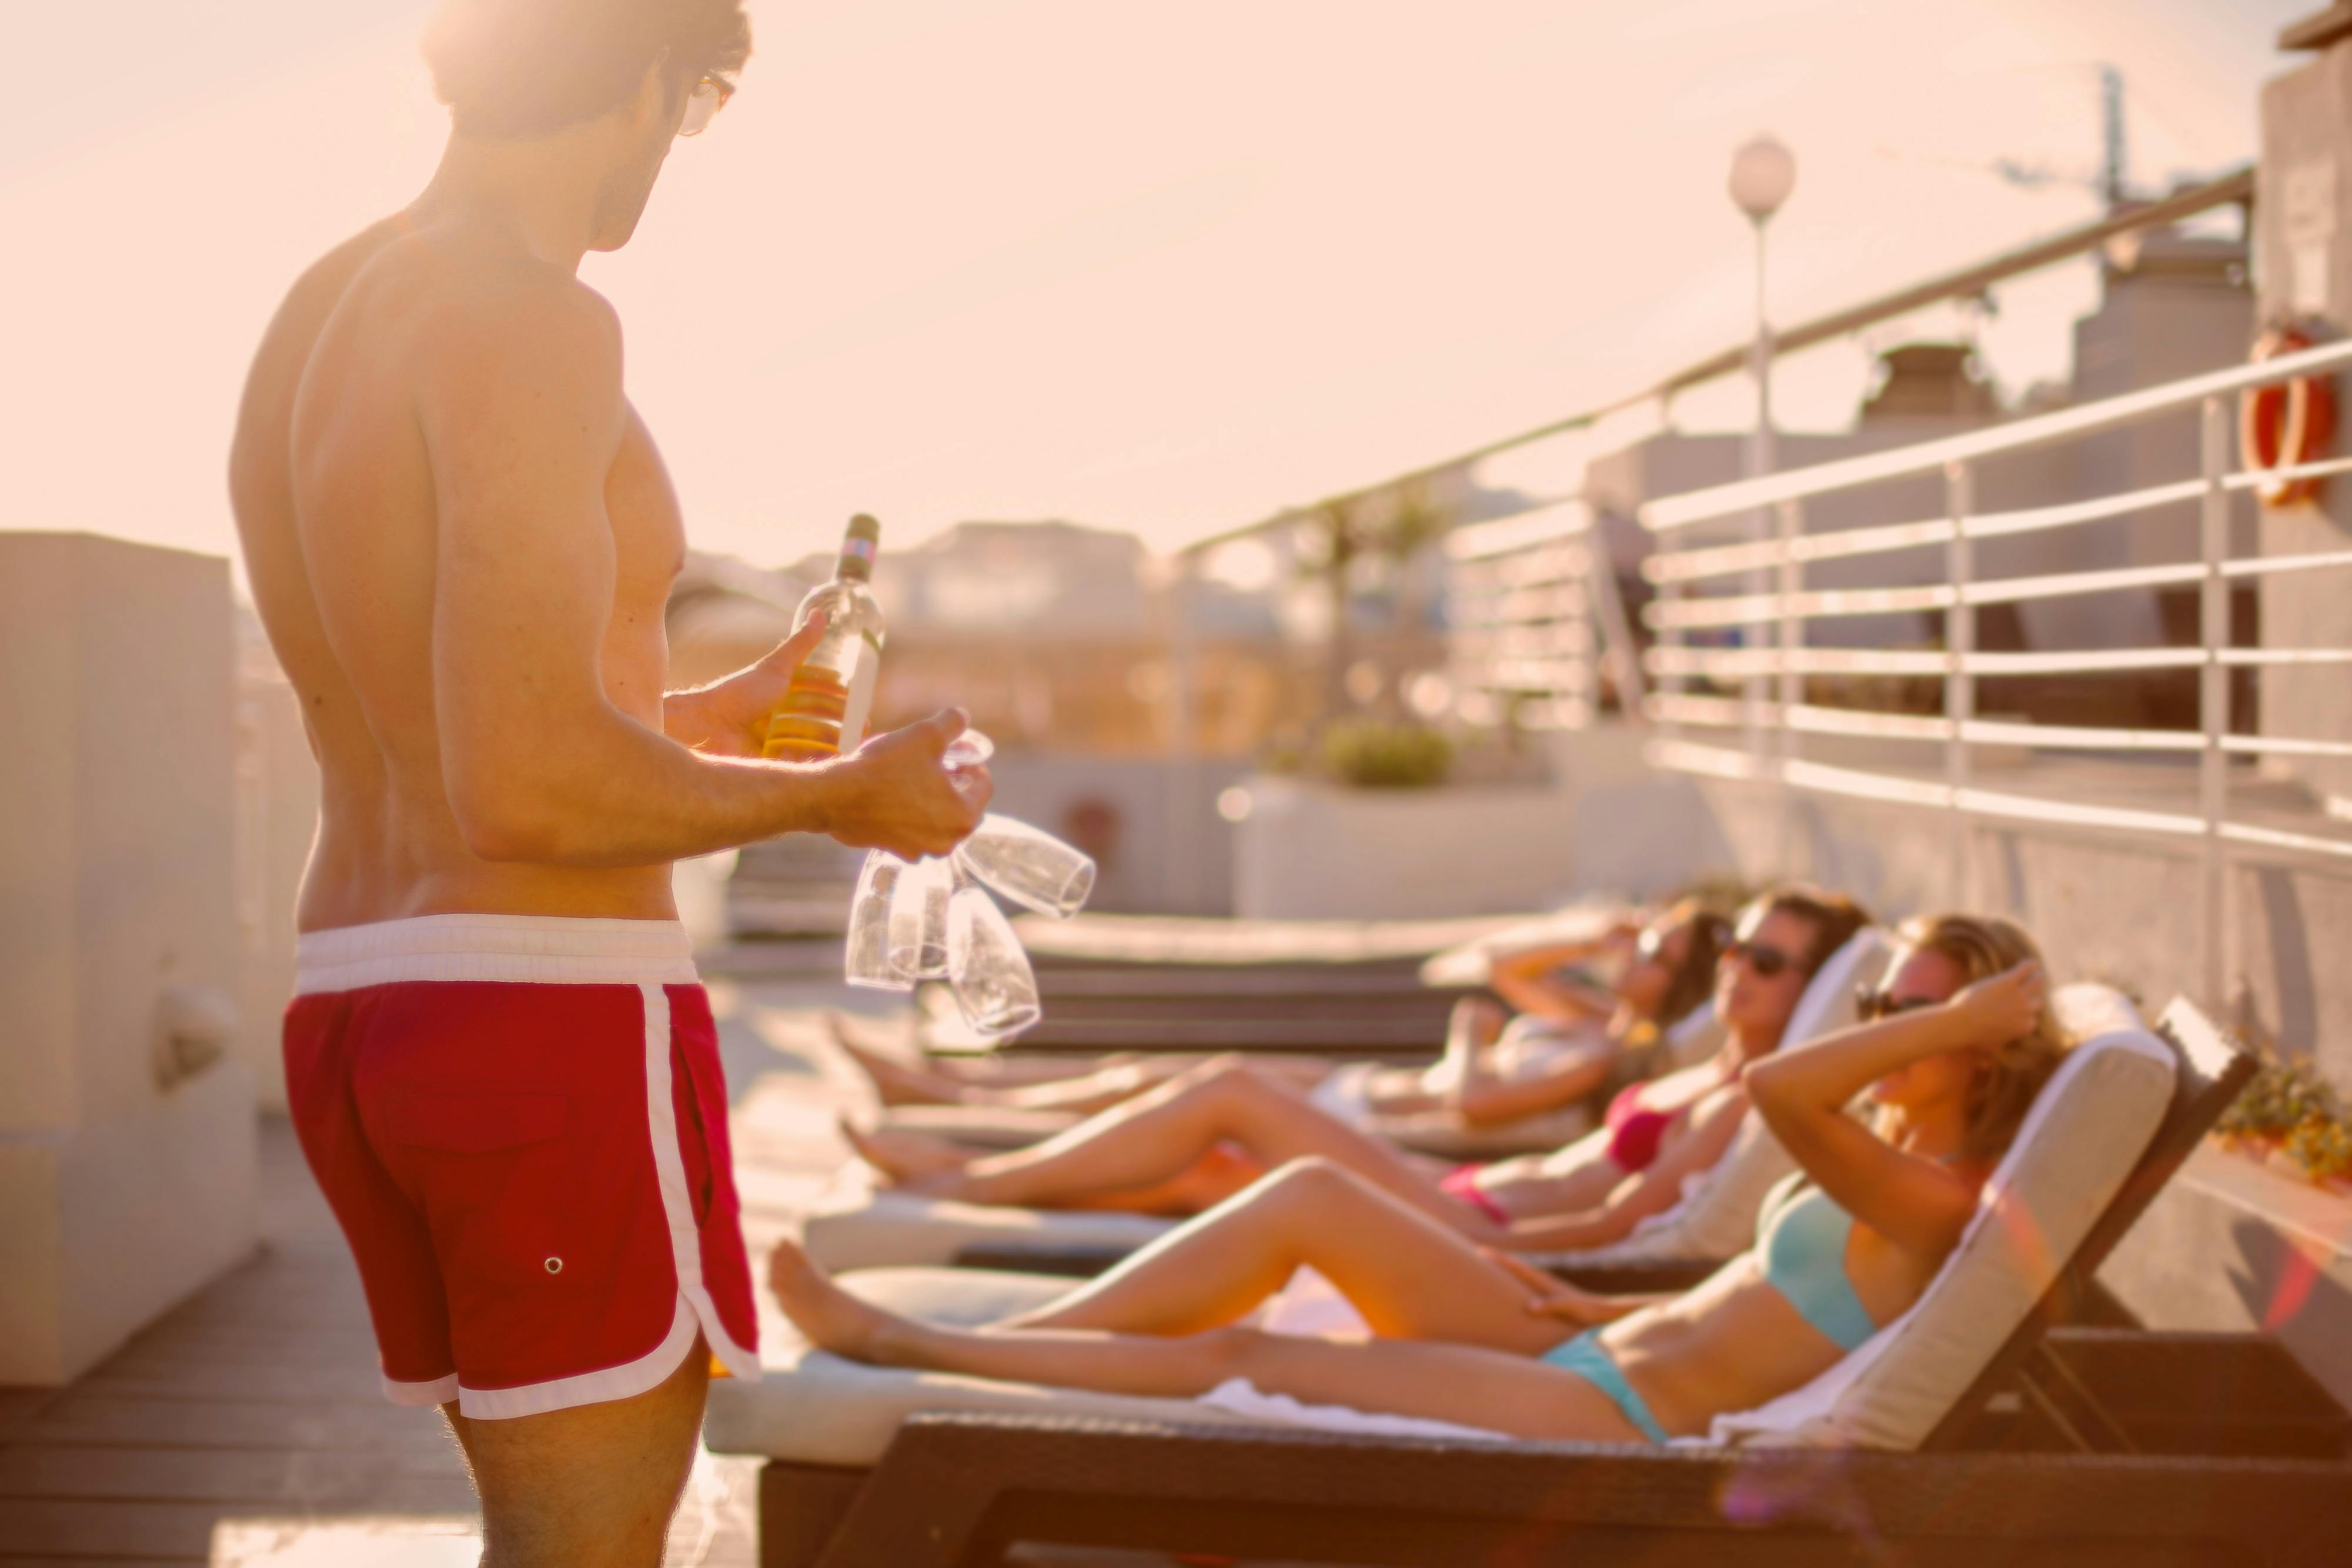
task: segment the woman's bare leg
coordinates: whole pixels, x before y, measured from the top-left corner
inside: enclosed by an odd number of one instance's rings
[[[1202,1217],[1160,1239],[1051,1306],[1008,1322],[1007,1327],[1084,1328],[1162,1335],[1195,1333],[1235,1323],[1281,1289],[1298,1267],[1312,1267],[1341,1291],[1380,1336],[1471,1343],[1537,1355],[1568,1335],[1559,1320],[1531,1315],[1528,1290],[1454,1230],[1326,1162],[1304,1161],[1290,1165]]]
[[[857,1301],[825,1277],[793,1244],[784,1241],[771,1258],[771,1281],[785,1312],[814,1343],[844,1356],[881,1364],[919,1366],[995,1378],[1144,1396],[1193,1398],[1233,1378],[1244,1378],[1262,1391],[1301,1400],[1448,1422],[1528,1437],[1639,1442],[1640,1436],[1609,1400],[1586,1380],[1524,1355],[1476,1347],[1389,1340],[1349,1345],[1232,1329],[1174,1337],[1112,1334],[1092,1330],[950,1330],[911,1322]]]
[[[1054,1207],[1090,1193],[1154,1186],[1185,1170],[1219,1144],[1232,1143],[1267,1169],[1307,1156],[1326,1158],[1442,1218],[1470,1210],[1441,1194],[1418,1165],[1393,1146],[1341,1122],[1310,1103],[1296,1087],[1247,1069],[1219,1066],[1176,1081],[1029,1149],[988,1156],[932,1176],[925,1188],[939,1195],[986,1205]]]

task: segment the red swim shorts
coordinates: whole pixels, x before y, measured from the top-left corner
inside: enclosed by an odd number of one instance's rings
[[[757,1378],[756,1321],[728,1147],[725,1090],[712,1018],[680,926],[670,922],[468,915],[431,916],[314,933],[300,938],[297,994],[285,1017],[284,1045],[292,1118],[307,1158],[353,1250],[376,1333],[386,1396],[398,1404],[426,1406],[455,1400],[467,1416],[501,1419],[632,1396],[657,1386],[683,1363],[699,1333],[729,1375]]]

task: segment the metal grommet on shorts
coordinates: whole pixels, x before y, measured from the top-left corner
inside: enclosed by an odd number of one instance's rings
[[[559,1257],[551,1256],[544,1260],[544,1268],[550,1275],[559,1274],[563,1267],[563,1260]]]

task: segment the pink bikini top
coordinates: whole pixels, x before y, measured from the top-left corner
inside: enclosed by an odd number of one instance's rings
[[[1681,1113],[1648,1108],[1642,1103],[1646,1082],[1625,1086],[1612,1101],[1603,1118],[1611,1135],[1605,1149],[1608,1156],[1618,1167],[1631,1174],[1643,1171],[1654,1162],[1665,1134]]]

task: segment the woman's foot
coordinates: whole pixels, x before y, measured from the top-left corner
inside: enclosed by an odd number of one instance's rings
[[[853,1039],[835,1019],[829,1017],[835,1045],[873,1082],[883,1107],[949,1103],[958,1103],[957,1086],[927,1069],[907,1062]]]
[[[813,1345],[847,1358],[866,1362],[886,1362],[887,1347],[903,1325],[891,1315],[857,1299],[834,1282],[794,1241],[779,1240],[769,1257],[769,1282],[783,1312]]]
[[[939,1196],[952,1196],[961,1186],[964,1167],[980,1155],[940,1137],[904,1129],[862,1130],[844,1117],[838,1124],[841,1134],[859,1157],[882,1175],[893,1188]]]
[[[1475,1049],[1493,1044],[1509,1020],[1510,1013],[1492,998],[1480,995],[1470,995],[1458,999],[1449,1017],[1449,1046],[1459,1041]]]

